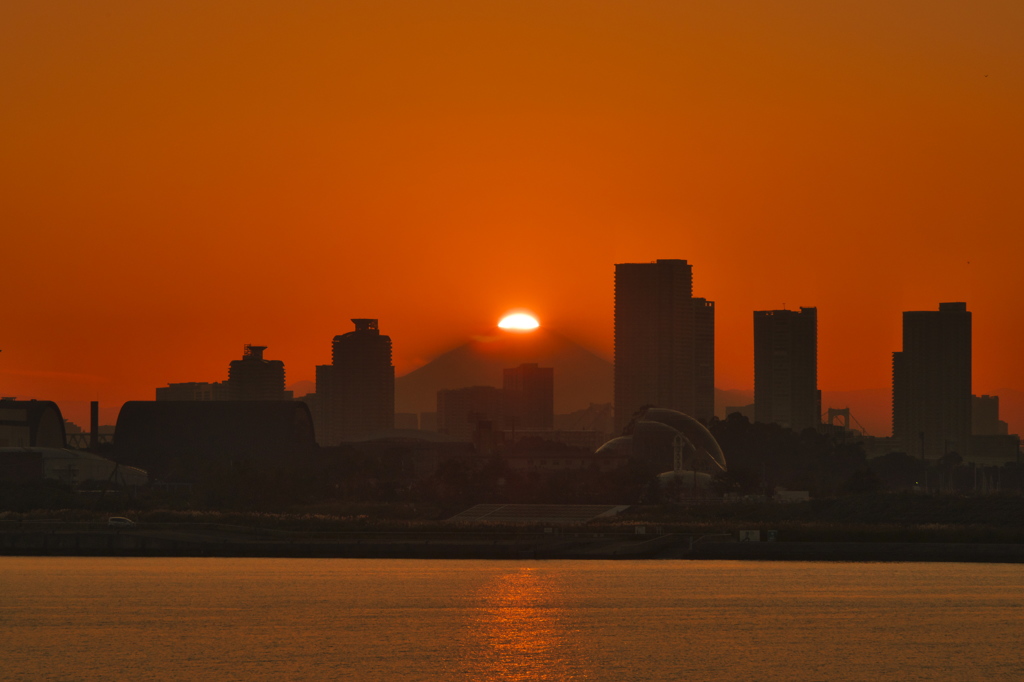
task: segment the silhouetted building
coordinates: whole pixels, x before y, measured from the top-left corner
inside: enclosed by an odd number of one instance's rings
[[[988,466],[1000,466],[1010,463],[1020,462],[1020,436],[1010,434],[1003,434],[1001,435],[972,435],[971,440],[971,450],[969,456],[965,458],[965,462],[973,463],[977,465]]]
[[[506,448],[501,458],[510,471],[533,480],[543,480],[558,476],[561,485],[572,484],[574,475],[619,472],[627,475],[631,458],[620,452],[601,450],[589,444],[580,446],[562,441],[524,439],[512,446]]]
[[[619,456],[645,463],[657,474],[662,486],[672,484],[694,496],[702,495],[711,488],[714,476],[724,473],[727,469],[725,458],[720,446],[707,427],[691,417],[677,411],[658,408],[649,408],[642,411],[634,421],[631,433],[614,438],[600,447],[596,454],[600,456]]]
[[[394,368],[392,364],[392,343],[388,336],[380,334],[377,319],[352,319],[356,330],[335,337],[332,346],[332,365],[317,366],[316,376],[319,411],[320,444],[325,445],[336,445],[341,442],[363,438],[370,434],[391,430],[394,426]]]
[[[999,396],[981,395],[983,396],[972,396],[972,435],[981,436],[1008,435],[1008,424],[999,418]]]
[[[315,370],[315,381],[316,389],[314,393],[305,395],[300,399],[309,405],[314,422],[318,443],[322,446],[333,446],[340,443],[340,437],[335,433],[337,429],[333,425],[333,419],[329,412],[330,400],[329,393],[333,385],[332,378],[334,373],[332,365],[316,365]]]
[[[431,412],[421,412],[419,415],[419,427],[421,431],[438,432],[438,413],[435,411]]]
[[[0,447],[29,447],[64,448],[66,444],[66,435],[63,417],[56,403],[48,401],[2,399],[0,403]]]
[[[110,483],[117,485],[138,486],[148,483],[148,473],[135,467],[120,465],[109,459],[86,451],[52,447],[0,447],[0,481],[22,483],[28,483],[45,479],[57,481],[74,489],[85,482]]]
[[[263,352],[267,347],[245,344],[242,359],[229,362],[228,380],[224,382],[192,382],[172,383],[156,389],[156,401],[213,401],[236,400],[290,400],[293,392],[285,390],[285,370],[283,361],[264,359]]]
[[[503,386],[505,402],[504,415],[505,427],[511,429],[526,428],[549,429],[553,428],[554,412],[554,368],[542,368],[536,363],[524,363],[515,368],[504,369]]]
[[[68,449],[66,445],[65,421],[56,403],[49,401],[21,401],[5,399],[0,401],[0,481],[19,482],[23,483],[45,479],[54,480],[73,487],[87,481],[99,481],[130,485],[144,485],[147,480],[146,472],[132,467],[117,466],[114,461],[84,451]]]
[[[195,481],[206,468],[224,465],[243,467],[245,461],[286,462],[291,458],[310,453],[316,446],[312,420],[305,402],[290,401],[168,401],[164,402],[126,401],[119,414],[114,435],[114,455],[119,462],[145,468],[155,479]]]
[[[496,327],[445,353],[417,369],[396,379],[396,410],[400,412],[427,412],[435,410],[437,390],[480,385],[502,386],[504,369],[527,363],[534,363],[554,369],[557,379],[554,408],[556,412],[569,412],[586,407],[589,403],[611,403],[613,391],[613,364],[549,328],[541,327],[528,331],[504,329]]]
[[[799,431],[819,426],[821,420],[820,395],[817,385],[817,327],[816,308],[801,307],[799,311],[785,310],[754,311],[754,364],[755,422],[774,423]]]
[[[589,430],[528,429],[507,429],[503,431],[501,441],[507,445],[514,445],[525,441],[530,442],[543,442],[564,445],[570,447],[583,449],[592,453],[608,439],[608,433],[599,431]]]
[[[164,387],[156,388],[156,401],[198,401],[231,400],[230,390],[226,382],[185,382],[181,383],[171,383]]]
[[[972,373],[972,318],[964,302],[940,303],[938,311],[909,311],[903,313],[903,351],[893,353],[893,436],[909,455],[936,460],[949,452],[955,452],[968,460],[970,453],[972,409],[971,395]]]
[[[296,398],[294,399],[307,405],[313,420],[317,440],[322,443],[322,439],[324,427],[323,422],[323,416],[321,406],[321,397],[315,391]]]
[[[641,407],[651,405],[679,411],[700,419],[709,419],[714,416],[714,302],[692,297],[692,266],[684,260],[659,260],[653,263],[617,264],[615,278],[615,422],[617,430],[621,430]]]
[[[482,423],[488,423],[493,431],[493,425],[502,423],[504,406],[504,390],[491,386],[475,386],[456,389],[444,389],[437,392],[437,432],[465,442],[472,441],[474,433]]]
[[[981,465],[996,466],[1019,461],[1020,437],[1008,433],[1008,424],[999,418],[999,396],[981,395],[983,396],[972,396],[972,431],[970,456],[965,460]]]
[[[242,359],[230,361],[227,385],[231,400],[284,400],[293,398],[291,392],[285,390],[285,370],[283,360],[265,360],[262,353],[267,347],[245,344]]]
[[[401,430],[419,430],[419,419],[417,413],[395,413],[394,424],[394,428]]]
[[[372,475],[381,489],[406,489],[413,484],[430,479],[446,463],[456,461],[466,465],[467,470],[475,469],[476,459],[472,445],[468,442],[454,442],[434,433],[433,437],[408,437],[404,436],[377,438],[353,442],[345,446],[344,458],[354,469]],[[348,482],[341,482],[342,486],[352,485]],[[355,478],[357,486],[361,479]]]

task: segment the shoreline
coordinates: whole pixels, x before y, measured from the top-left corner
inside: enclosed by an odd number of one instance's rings
[[[1024,544],[1003,543],[796,541],[764,542],[741,542],[716,538],[710,541],[690,535],[671,533],[653,535],[564,531],[558,532],[342,532],[314,538],[304,534],[236,527],[184,527],[175,523],[175,527],[126,529],[56,527],[0,529],[0,556],[209,557],[490,559],[502,560],[614,560],[621,559],[676,560],[928,562],[1024,563]]]

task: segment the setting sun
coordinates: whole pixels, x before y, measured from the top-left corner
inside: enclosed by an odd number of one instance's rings
[[[505,316],[498,324],[500,328],[504,329],[524,331],[535,329],[539,327],[539,322],[533,316],[523,313],[516,313]]]

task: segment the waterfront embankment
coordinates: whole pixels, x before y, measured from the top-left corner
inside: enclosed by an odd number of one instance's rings
[[[0,554],[12,556],[260,557],[500,559],[639,559],[857,561],[935,561],[1024,563],[1024,545],[1009,543],[903,542],[739,542],[732,534],[702,535],[670,532],[590,532],[582,528],[452,530],[307,532],[215,524],[151,523],[116,529],[101,523],[75,522],[20,522],[0,524]]]

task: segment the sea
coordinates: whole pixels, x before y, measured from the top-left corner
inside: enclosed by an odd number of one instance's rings
[[[0,557],[0,680],[385,680],[389,681],[534,680],[1024,680],[1024,566],[1011,564],[664,561],[508,561],[357,559]]]

